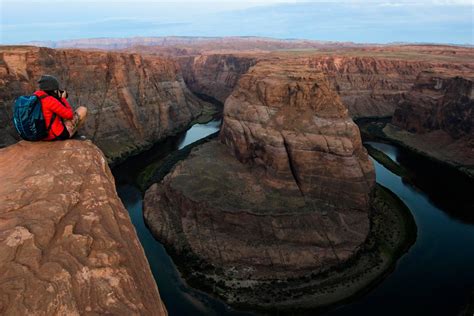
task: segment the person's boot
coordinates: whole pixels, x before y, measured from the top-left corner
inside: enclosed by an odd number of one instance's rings
[[[84,135],[75,134],[72,138],[72,139],[81,140],[85,140],[88,138]]]

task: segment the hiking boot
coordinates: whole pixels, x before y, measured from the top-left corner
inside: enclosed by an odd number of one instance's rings
[[[73,136],[73,139],[80,140],[82,141],[87,139],[88,138],[84,135],[77,135],[77,134]]]

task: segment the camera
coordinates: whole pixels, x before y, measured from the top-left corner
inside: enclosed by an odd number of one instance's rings
[[[66,99],[68,98],[68,94],[66,90],[59,90],[59,96],[63,98],[67,98]]]

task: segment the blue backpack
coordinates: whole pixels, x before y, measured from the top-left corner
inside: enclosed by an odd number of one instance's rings
[[[39,96],[33,95],[31,96],[20,96],[15,102],[13,116],[13,123],[18,133],[22,139],[30,141],[37,141],[46,138],[57,114],[53,114],[49,125],[47,128],[42,110],[41,99],[44,99],[48,95]]]

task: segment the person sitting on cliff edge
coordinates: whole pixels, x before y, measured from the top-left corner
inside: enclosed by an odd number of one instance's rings
[[[83,106],[79,106],[74,112],[73,109],[66,99],[68,95],[65,90],[60,90],[59,82],[54,76],[48,75],[42,75],[38,81],[39,89],[33,93],[41,99],[42,112],[45,120],[46,126],[51,126],[48,133],[47,137],[42,140],[46,141],[51,140],[65,140],[73,137],[79,128],[84,124],[87,113],[87,108]],[[52,118],[54,120],[52,124],[51,123]]]

